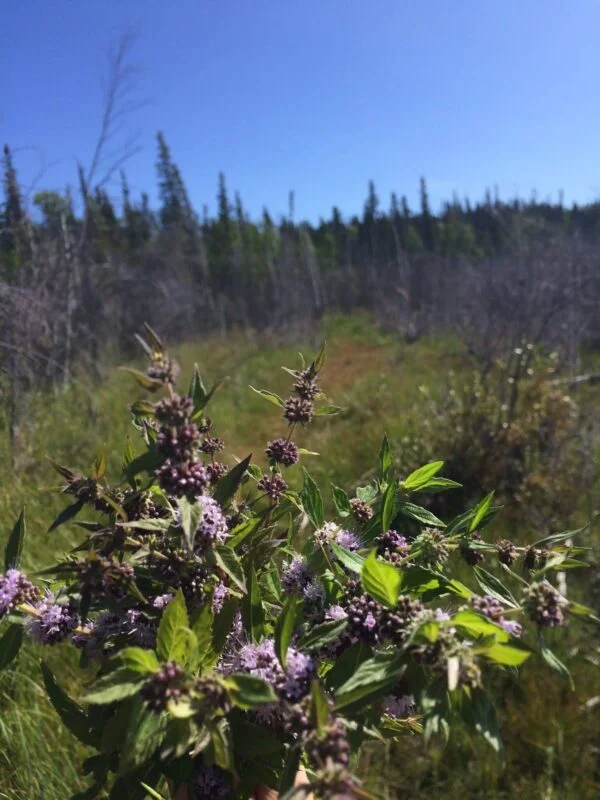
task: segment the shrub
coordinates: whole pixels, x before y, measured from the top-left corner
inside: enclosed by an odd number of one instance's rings
[[[447,737],[452,726],[464,724],[499,752],[502,747],[488,685],[492,671],[519,667],[536,650],[562,677],[569,674],[543,638],[546,629],[562,626],[569,614],[599,623],[588,608],[567,602],[548,580],[554,569],[577,564],[566,541],[573,533],[549,535],[526,549],[509,543],[487,544],[481,534],[498,511],[490,496],[447,524],[416,502],[420,496],[459,486],[439,474],[443,462],[430,462],[399,481],[387,437],[382,443],[375,480],[351,497],[338,486],[331,487],[336,519],[326,519],[321,491],[305,468],[300,488],[295,488],[294,467],[305,453],[292,439],[309,421],[340,410],[326,403],[317,385],[325,352],[293,371],[293,394],[286,400],[266,390],[255,390],[282,411],[283,426],[266,445],[266,469],[246,457],[228,469],[216,457],[224,448],[205,412],[215,389],[207,391],[196,367],[187,394],[176,392],[177,369],[151,328],[142,343],[151,361],[147,373],[133,372],[145,389],[165,392],[159,401],[140,400],[131,407],[133,424],[145,447],[138,454],[128,438],[124,449],[122,482],[111,486],[105,477],[105,457],[101,453],[88,476],[56,463],[71,501],[50,528],[72,521],[86,508],[94,518],[76,522],[86,537],[65,557],[41,573],[37,586],[18,570],[26,524],[22,513],[9,539],[0,584],[0,617],[5,618],[0,647],[1,668],[16,658],[24,633],[46,647],[69,640],[80,652],[82,698],[72,699],[46,665],[41,665],[47,693],[66,727],[96,753],[83,764],[91,788],[77,797],[95,798],[108,789],[111,798],[248,798],[268,786],[289,798],[371,797],[352,770],[361,745],[416,734]],[[454,577],[459,559],[470,565],[476,591]],[[516,594],[481,563],[498,558]],[[519,559],[527,581],[513,570]]]
[[[432,505],[439,511],[456,510],[482,497],[489,486],[494,486],[498,499],[538,526],[549,528],[567,523],[583,493],[591,489],[594,476],[590,425],[576,402],[556,376],[558,369],[555,357],[545,358],[536,356],[532,345],[516,349],[508,360],[496,362],[488,372],[476,372],[465,382],[452,372],[443,391],[438,397],[422,387],[423,403],[416,411],[418,421],[402,443],[401,469],[409,470],[435,457],[444,458],[447,472],[461,479],[463,490],[449,498],[445,496]]]

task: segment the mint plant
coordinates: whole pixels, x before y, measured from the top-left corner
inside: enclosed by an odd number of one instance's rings
[[[140,448],[126,441],[120,482],[108,483],[103,453],[87,476],[55,463],[70,503],[49,528],[73,522],[85,534],[71,552],[30,581],[19,569],[26,524],[22,513],[8,540],[0,583],[0,668],[13,663],[25,636],[49,647],[65,641],[80,651],[81,698],[71,698],[45,663],[41,665],[48,695],[66,727],[95,753],[82,765],[91,785],[75,798],[247,799],[269,787],[288,800],[372,797],[352,769],[362,744],[416,735],[447,737],[452,726],[463,723],[500,753],[502,747],[488,681],[493,670],[518,669],[534,652],[565,678],[570,673],[545,642],[544,629],[562,626],[570,615],[599,624],[591,609],[564,599],[549,580],[554,570],[579,566],[573,531],[547,536],[527,547],[485,541],[483,534],[499,510],[490,493],[475,508],[445,523],[419,503],[419,496],[449,490],[459,485],[439,475],[444,463],[433,461],[405,477],[395,475],[393,453],[385,436],[378,456],[377,478],[351,495],[338,486],[329,487],[334,516],[327,518],[322,491],[304,466],[298,490],[298,464],[306,453],[295,440],[307,424],[341,410],[325,401],[318,383],[324,360],[324,348],[310,364],[287,370],[293,379],[292,394],[285,400],[266,390],[254,390],[281,410],[281,422],[258,465],[250,456],[229,467],[219,460],[225,447],[206,412],[216,389],[207,390],[196,367],[186,394],[177,390],[179,369],[150,327],[140,341],[150,361],[146,373],[132,371],[144,390],[163,393],[159,401],[139,400],[130,409]],[[472,570],[467,584],[455,577],[460,563]]]

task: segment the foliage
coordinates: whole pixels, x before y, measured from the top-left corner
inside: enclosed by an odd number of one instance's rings
[[[496,362],[487,373],[476,370],[469,379],[451,372],[446,386],[435,394],[424,388],[411,433],[403,439],[403,468],[408,469],[436,456],[445,458],[448,474],[461,477],[463,492],[453,497],[463,504],[482,496],[487,486],[494,486],[497,498],[543,529],[567,524],[581,497],[591,490],[594,477],[593,443],[590,421],[560,378],[556,354],[548,358],[537,355],[531,344],[514,350],[509,360]],[[447,507],[446,496],[431,499],[435,507]]]
[[[512,589],[480,563],[497,549],[479,535],[497,511],[490,494],[472,510],[446,524],[420,505],[422,493],[451,487],[440,475],[443,462],[434,462],[399,478],[387,438],[381,448],[376,478],[350,496],[339,486],[334,489],[339,521],[326,520],[322,491],[305,468],[300,490],[293,490],[286,479],[303,452],[290,438],[315,417],[336,413],[317,385],[325,352],[293,371],[293,395],[286,400],[260,389],[261,395],[281,409],[289,434],[268,442],[266,471],[248,457],[227,469],[215,457],[224,447],[205,412],[212,395],[195,369],[187,395],[175,393],[176,366],[151,328],[142,343],[151,361],[147,372],[135,375],[145,389],[167,391],[156,403],[146,399],[132,404],[132,422],[145,446],[140,453],[127,441],[122,457],[123,479],[117,486],[106,481],[107,457],[101,452],[86,476],[56,463],[69,504],[53,525],[76,522],[86,536],[68,556],[42,572],[44,594],[18,570],[25,525],[23,516],[14,527],[5,552],[5,573],[0,579],[0,613],[7,617],[2,643],[5,664],[17,654],[15,624],[44,646],[69,641],[80,650],[87,688],[78,700],[64,689],[60,674],[43,667],[45,688],[65,726],[98,754],[86,761],[92,798],[108,786],[113,797],[161,796],[187,785],[190,797],[249,797],[260,783],[297,797],[369,796],[352,771],[350,757],[364,745],[423,732],[426,740],[443,738],[461,722],[500,752],[501,742],[488,689],[494,672],[516,669],[536,650],[556,673],[568,679],[568,671],[541,636],[541,629],[560,626],[568,614],[598,623],[590,609],[566,601],[548,581],[554,570],[576,565],[568,533],[546,537],[529,548],[506,547],[496,552],[508,570]],[[478,593],[456,577],[457,558],[471,565]],[[293,777],[300,762],[305,763],[309,785],[292,790]],[[527,581],[512,570],[517,557],[524,562]],[[94,509],[94,520],[80,519],[83,509]],[[533,622],[524,635],[519,620]]]

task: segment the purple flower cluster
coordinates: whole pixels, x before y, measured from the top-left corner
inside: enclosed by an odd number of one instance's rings
[[[387,532],[376,538],[377,550],[377,554],[385,560],[395,564],[400,562],[409,552],[409,546],[405,537],[391,528]]]
[[[510,566],[513,564],[517,557],[517,549],[511,541],[507,539],[503,539],[497,543],[497,548],[498,560],[503,564]]]
[[[344,529],[340,529],[333,535],[333,541],[339,546],[349,551],[355,551],[359,549],[361,545],[361,543],[358,535],[353,532]]]
[[[193,412],[193,401],[186,395],[175,395],[164,398],[154,405],[154,409],[155,417],[160,424],[166,427],[179,427],[187,423]]]
[[[194,446],[198,440],[200,435],[197,426],[192,423],[186,423],[178,427],[173,427],[169,428],[165,427],[160,429],[157,438],[157,447],[160,453],[169,458],[180,460],[184,460],[191,457]]]
[[[53,595],[48,593],[44,599],[36,603],[35,608],[39,616],[29,618],[26,622],[26,630],[35,642],[46,645],[53,645],[66,640],[77,626],[79,621],[71,605],[59,604],[55,603]]]
[[[284,417],[290,424],[299,423],[303,425],[308,424],[311,420],[314,413],[314,405],[311,401],[301,398],[290,397],[285,401],[284,408]]]
[[[192,458],[186,461],[178,461],[171,459],[166,460],[156,473],[160,486],[168,493],[178,497],[186,496],[192,498],[200,496],[211,480],[204,464],[199,460]]]
[[[167,593],[162,595],[159,595],[153,598],[152,603],[153,607],[158,610],[163,610],[173,598],[173,593]]]
[[[294,701],[306,695],[310,689],[310,681],[315,676],[316,667],[311,657],[292,647],[288,648],[286,672],[283,670],[275,652],[274,639],[268,638],[257,644],[245,644],[234,653],[231,662],[229,672],[244,672],[260,678],[271,685],[282,699]]]
[[[287,467],[291,466],[297,463],[299,459],[298,447],[291,441],[281,438],[276,440],[269,442],[265,452],[266,456],[272,461]]]
[[[213,594],[212,605],[214,614],[218,614],[222,609],[225,601],[229,595],[229,589],[226,584],[221,581],[216,585]]]
[[[39,590],[30,582],[25,577],[19,570],[13,569],[8,569],[5,575],[0,575],[0,619],[11,611],[17,606],[23,603],[33,603],[39,598]]]
[[[358,498],[352,498],[350,501],[352,512],[357,521],[361,523],[367,523],[373,516],[373,509],[364,501]]]
[[[492,620],[513,636],[520,637],[522,631],[522,627],[518,622],[510,620],[506,620],[503,615],[505,610],[501,603],[495,597],[488,595],[483,596],[473,595],[470,600],[473,609]]]
[[[304,559],[300,555],[295,555],[290,561],[284,565],[280,578],[281,584],[286,593],[296,592],[301,593],[312,580],[310,572]]]
[[[223,450],[225,446],[225,442],[222,438],[206,436],[200,446],[201,451],[207,454],[212,455]]]
[[[224,543],[229,535],[229,531],[226,519],[220,506],[217,501],[210,497],[206,496],[202,496],[198,499],[198,503],[201,509],[201,516],[196,531],[194,541],[194,549],[201,552],[211,547]]]

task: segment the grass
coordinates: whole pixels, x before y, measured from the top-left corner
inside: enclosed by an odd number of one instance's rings
[[[458,734],[446,749],[426,749],[420,739],[409,739],[383,752],[380,748],[364,754],[363,769],[384,798],[485,798],[505,800],[521,791],[541,800],[600,797],[600,762],[596,748],[600,729],[599,713],[584,703],[600,693],[600,673],[578,655],[586,643],[574,626],[565,633],[560,651],[573,667],[577,688],[574,693],[536,664],[528,664],[519,685],[508,675],[500,684],[504,733],[508,744],[505,768],[483,747]],[[298,438],[300,445],[321,454],[307,464],[314,476],[350,489],[374,462],[384,430],[398,449],[418,411],[419,385],[435,386],[437,377],[451,369],[464,370],[468,365],[457,342],[430,338],[411,346],[373,328],[364,317],[332,318],[325,323],[328,353],[322,384],[331,401],[346,408],[339,418],[321,419]],[[0,479],[3,489],[0,499],[0,546],[23,504],[29,521],[24,564],[30,569],[42,565],[69,546],[77,529],[68,525],[49,535],[47,526],[64,503],[52,490],[58,482],[46,456],[86,472],[101,445],[108,455],[109,473],[117,477],[124,438],[130,427],[124,407],[143,394],[127,374],[112,368],[102,386],[93,386],[84,374],[60,395],[33,397],[28,410],[31,424],[21,431],[20,470],[14,471],[4,439],[0,445]],[[66,800],[72,792],[85,786],[79,771],[83,750],[63,728],[43,697],[38,666],[40,651],[30,647],[21,655],[16,668],[0,675],[0,797],[9,800]],[[290,379],[279,367],[296,365],[298,342],[293,345],[240,335],[186,344],[176,350],[186,378],[197,361],[207,384],[222,378],[225,382],[211,409],[216,434],[225,438],[229,459],[253,453],[259,463],[266,441],[281,434],[284,428],[276,410],[248,388],[249,384],[284,394]],[[50,652],[50,666],[61,664],[61,677],[72,656],[66,647]],[[317,348],[321,331],[300,342],[307,356]],[[496,536],[501,536],[501,522],[496,524]]]

